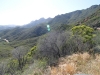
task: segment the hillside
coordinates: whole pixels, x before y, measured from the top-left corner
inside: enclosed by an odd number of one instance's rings
[[[7,29],[0,32],[0,37],[8,40],[14,45],[17,46],[22,45],[26,45],[27,41],[25,40],[33,39],[33,41],[37,41],[35,40],[34,39],[34,38],[42,35],[48,32],[47,29],[46,25],[49,24],[51,26],[51,30],[66,30],[66,26],[68,30],[72,24],[75,25],[80,22],[83,22],[87,25],[92,25],[96,23],[94,22],[99,23],[99,13],[100,5],[94,5],[92,6],[89,8],[81,10],[79,10],[68,13],[56,16],[53,18],[52,19],[50,18],[47,19],[41,18],[38,20],[33,21],[26,25],[17,27],[12,29]],[[37,43],[35,42],[33,43],[29,44],[31,45]],[[86,21],[84,21],[84,20],[88,19],[86,18],[90,18]],[[22,41],[17,43],[16,42],[16,41]],[[95,18],[95,21],[91,20]]]
[[[19,26],[11,29],[10,27],[1,26],[2,30],[2,32],[0,32],[0,36],[1,38],[5,38],[11,41],[18,40],[23,40],[35,37],[39,36],[46,33],[47,31],[46,24],[47,26],[47,23],[53,18],[46,18],[48,19],[41,18],[38,20],[33,21],[28,24],[23,26]],[[4,30],[5,29],[7,30]]]
[[[100,27],[100,9],[98,10],[94,13],[81,21],[81,23],[83,23],[92,27]]]
[[[79,10],[72,12],[60,15],[55,16],[55,17],[48,23],[54,27],[58,26],[62,24],[68,24],[69,25],[74,24],[82,20],[83,19],[84,19],[96,12],[96,11],[100,9],[100,5],[94,5],[86,9],[80,10]]]
[[[89,8],[81,10],[79,10],[72,12],[56,16],[52,19],[50,18],[47,19],[41,18],[38,20],[33,21],[30,23],[26,25],[21,27],[17,27],[13,29],[4,31],[5,32],[0,32],[0,37],[9,39],[10,41],[17,40],[22,40],[31,38],[39,36],[46,33],[47,31],[46,25],[49,24],[51,27],[51,29],[54,29],[63,24],[64,25],[65,23],[65,25],[69,24],[67,25],[74,24],[75,24],[83,19],[84,19],[88,16],[93,15],[91,14],[98,13],[96,11],[100,9],[100,5],[94,5]],[[98,17],[97,19],[99,20]],[[20,35],[21,34],[23,35]]]
[[[10,41],[17,40],[21,40],[31,38],[42,35],[43,34],[47,32],[47,30],[46,26],[43,25],[45,24],[41,24],[41,27],[40,25],[30,28],[17,27],[12,29],[9,29],[8,31],[8,29],[4,31],[3,30],[0,34],[0,37],[9,39]]]

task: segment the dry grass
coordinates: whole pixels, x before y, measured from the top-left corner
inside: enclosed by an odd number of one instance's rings
[[[75,75],[73,74],[78,73],[81,71],[79,70],[83,68],[83,66],[85,66],[87,62],[91,59],[91,56],[87,53],[79,54],[81,53],[77,54],[74,54],[70,56],[66,56],[65,58],[61,58],[59,59],[59,63],[58,67],[54,67],[52,68],[51,66],[51,75]]]
[[[99,73],[100,67],[100,55],[96,55],[95,54],[96,58],[93,58],[93,56],[87,53],[82,53],[84,54],[78,53],[80,54],[75,54],[68,56],[64,57],[66,58],[61,58],[59,59],[59,63],[58,67],[51,68],[51,75],[74,75],[76,73],[84,73],[94,75],[100,75],[100,71]]]
[[[96,53],[95,58],[91,55],[87,53],[82,53],[84,54],[78,53],[78,54],[74,54],[69,56],[63,57],[65,58],[60,58],[59,61],[58,65],[59,63],[59,65],[55,67],[52,67],[48,66],[48,67],[45,71],[41,70],[40,71],[38,70],[34,71],[34,73],[30,75],[72,75],[81,73],[85,73],[91,75],[100,75],[100,53],[98,56]],[[35,72],[39,72],[42,74],[35,74]]]
[[[61,64],[57,67],[52,67],[51,70],[51,75],[73,75],[76,71],[76,65],[73,63],[69,63],[65,64]]]
[[[95,59],[91,59],[84,67],[85,68],[81,70],[82,72],[93,75],[100,75],[100,55],[94,55],[97,57]]]

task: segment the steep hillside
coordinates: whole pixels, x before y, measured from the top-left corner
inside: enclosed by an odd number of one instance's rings
[[[81,21],[81,23],[83,23],[90,26],[95,27],[100,27],[100,9],[98,10],[94,13]]]
[[[100,9],[100,5],[94,5],[89,8],[81,10],[79,10],[72,12],[60,15],[55,16],[49,23],[51,25],[53,25],[53,27],[60,26],[58,25],[65,24],[70,24],[68,25],[72,24],[76,24],[75,23],[80,21],[85,18],[91,15],[96,12],[96,11]]]

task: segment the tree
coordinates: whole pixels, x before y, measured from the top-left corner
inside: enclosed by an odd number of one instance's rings
[[[13,57],[17,59],[18,61],[19,68],[21,71],[23,67],[26,63],[27,59],[25,57],[26,53],[27,55],[28,49],[22,46],[19,47],[15,48],[12,52]]]
[[[67,43],[68,43],[68,46],[66,47],[69,47],[69,51],[72,51],[69,53],[74,53],[81,52],[88,51],[90,46],[88,43],[84,43],[82,37],[74,35],[74,36],[71,37]]]

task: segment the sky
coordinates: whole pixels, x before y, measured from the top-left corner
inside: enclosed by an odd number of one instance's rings
[[[79,10],[88,8],[93,5],[97,5],[100,4],[100,0],[0,0],[0,25],[22,25],[27,24],[32,21],[36,20],[43,17],[46,18],[50,17],[52,18],[56,16],[57,15],[68,13],[76,10]]]

